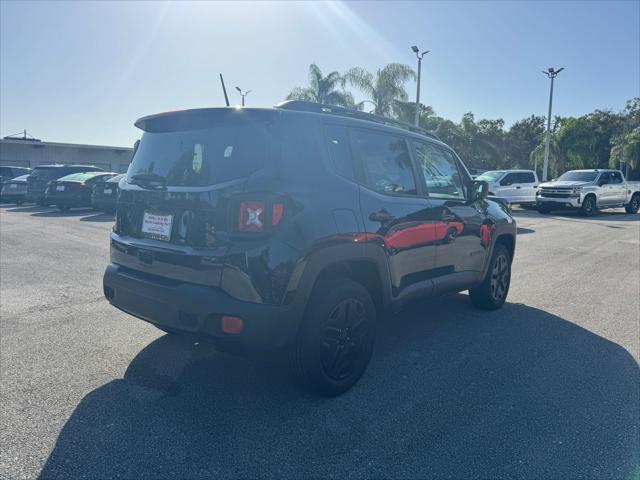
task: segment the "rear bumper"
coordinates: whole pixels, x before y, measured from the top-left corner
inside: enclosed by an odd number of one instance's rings
[[[290,306],[261,304],[246,302],[234,299],[218,288],[203,286],[170,280],[127,269],[111,262],[105,271],[103,281],[105,298],[113,305],[123,311],[155,325],[188,335],[211,339],[220,347],[250,351],[269,350],[283,346],[294,340],[296,334],[298,321]],[[221,319],[224,314],[243,318],[244,328],[242,333],[230,335],[221,331]]]
[[[8,191],[3,191],[1,195],[2,200],[9,203],[12,203],[16,201],[26,201],[26,192],[22,191],[23,192],[14,192],[10,190]]]
[[[90,206],[90,201],[83,197],[79,195],[68,195],[46,194],[45,198],[47,203],[51,205],[71,207],[81,207]]]

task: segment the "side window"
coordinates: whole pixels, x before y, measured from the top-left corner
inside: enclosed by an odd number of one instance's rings
[[[416,184],[414,178],[411,159],[404,138],[383,134],[353,130],[351,136],[355,150],[364,170],[366,185],[374,190],[384,193],[406,194],[413,195],[417,194]]]
[[[351,179],[354,179],[354,173],[353,164],[347,131],[346,127],[336,126],[327,126],[325,130],[326,138],[328,145],[329,154],[333,165],[337,173]]]
[[[518,175],[518,182],[516,183],[535,183],[535,177],[533,173],[531,172],[520,172]]]
[[[450,152],[431,144],[414,141],[413,145],[416,152],[416,156],[424,175],[429,196],[434,198],[453,199],[465,199],[463,182],[455,158]]]
[[[607,172],[605,172],[600,175],[598,183],[601,185],[607,184],[611,183],[610,174]]]
[[[619,184],[623,182],[621,174],[618,172],[611,172],[610,177],[611,175],[611,183],[615,184]]]
[[[508,173],[500,182],[501,187],[502,186],[506,186],[511,185],[516,183],[520,183],[519,178],[519,174],[517,173]]]

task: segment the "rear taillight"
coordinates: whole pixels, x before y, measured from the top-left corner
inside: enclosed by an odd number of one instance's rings
[[[265,206],[264,202],[254,201],[241,201],[240,206],[239,219],[238,228],[240,232],[244,232],[259,233],[264,231],[265,210]]]
[[[238,231],[244,233],[263,233],[269,230],[269,228],[280,224],[284,216],[285,210],[283,203],[272,203],[267,200],[263,201],[253,200],[244,200],[239,203],[238,226]]]

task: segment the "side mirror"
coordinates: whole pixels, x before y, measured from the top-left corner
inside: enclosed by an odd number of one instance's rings
[[[471,186],[469,202],[473,202],[487,199],[489,187],[488,182],[484,181],[474,180]]]

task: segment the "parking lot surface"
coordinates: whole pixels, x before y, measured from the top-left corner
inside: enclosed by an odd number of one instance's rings
[[[588,219],[572,215],[541,215],[532,211],[516,211],[519,233],[508,304],[496,313],[474,310],[464,294],[415,303],[384,321],[370,368],[352,391],[332,400],[304,394],[292,385],[277,355],[250,359],[218,354],[208,346],[168,335],[111,307],[102,297],[102,273],[108,261],[108,237],[113,218],[87,210],[62,213],[45,207],[0,207],[0,301],[1,319],[0,478],[235,478],[239,477],[422,478],[640,478],[640,215],[626,215],[623,210],[607,212]]]

